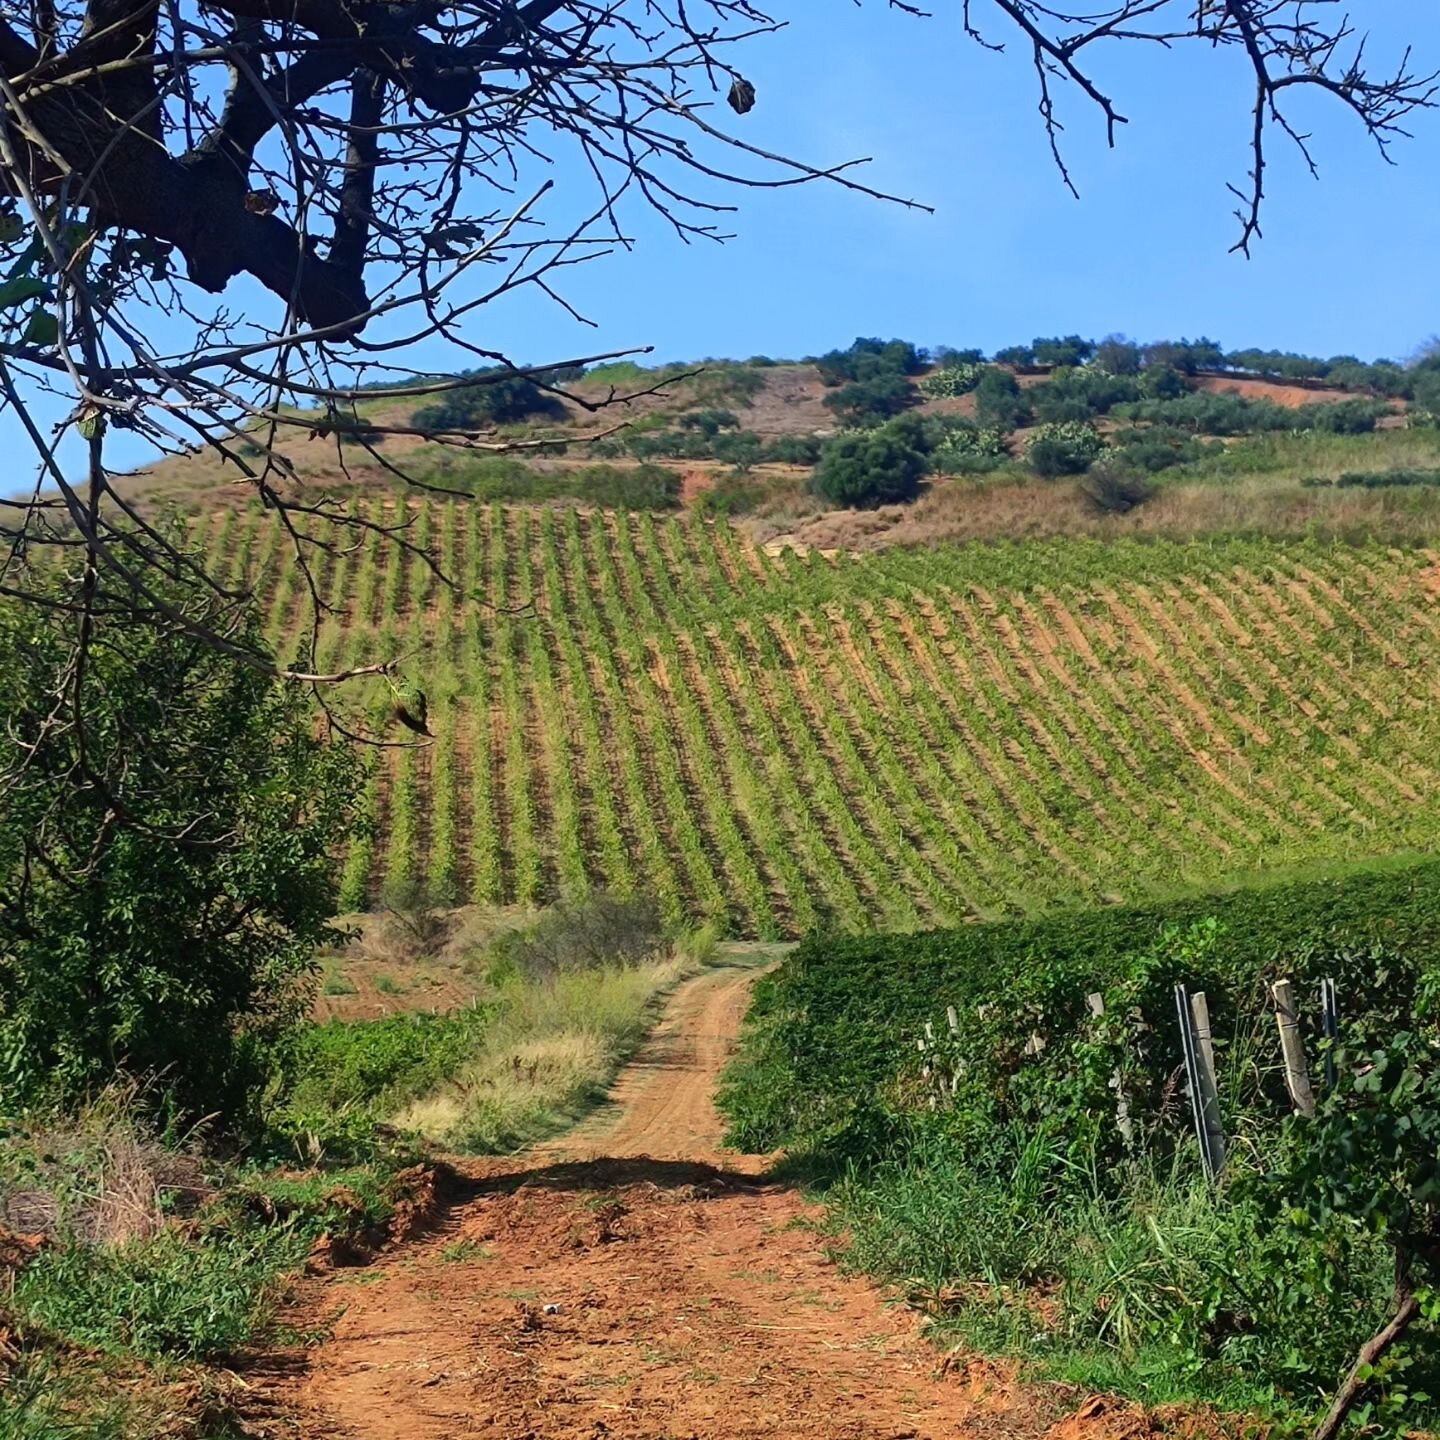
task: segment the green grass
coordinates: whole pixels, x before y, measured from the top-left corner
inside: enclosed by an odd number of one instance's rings
[[[676,471],[652,464],[584,464],[540,468],[509,457],[475,457],[441,449],[430,458],[410,465],[410,473],[423,482],[468,495],[478,502],[539,503],[566,500],[588,505],[635,510],[670,510],[679,504],[680,477]]]
[[[1387,429],[1364,435],[1337,435],[1311,431],[1266,433],[1238,439],[1200,460],[1165,470],[1156,479],[1163,486],[1196,481],[1230,482],[1245,476],[1264,475],[1276,481],[1336,478],[1348,471],[1433,468],[1440,465],[1440,428],[1419,427],[1411,429]]]
[[[812,1186],[812,1196],[827,1204],[827,1222],[845,1266],[896,1286],[927,1315],[934,1342],[1021,1361],[1027,1375],[1130,1396],[1147,1405],[1200,1402],[1301,1430],[1313,1420],[1323,1385],[1338,1379],[1359,1344],[1387,1318],[1391,1278],[1387,1250],[1378,1240],[1364,1239],[1350,1252],[1342,1295],[1312,1308],[1311,1323],[1285,1330],[1285,1289],[1299,1290],[1301,1279],[1247,1263],[1256,1250],[1253,1214],[1208,1187],[1192,1167],[1136,1172],[1119,1198],[1080,1186],[1060,1193],[1020,1141],[1010,1173],[987,1173],[939,1139],[900,1161],[852,1170]],[[1262,1332],[1228,1331],[1215,1309],[1248,1302],[1258,1310]],[[1291,1338],[1307,1350],[1303,1361],[1284,1353]],[[1423,1407],[1407,1417],[1420,1424],[1431,1412]]]
[[[323,1232],[339,1241],[371,1235],[394,1211],[393,1178],[414,1154],[374,1143],[369,1164],[342,1170],[284,1168],[208,1159],[202,1166],[190,1145],[156,1132],[129,1092],[116,1091],[74,1115],[39,1114],[12,1118],[0,1144],[0,1203],[16,1203],[46,1228],[49,1243],[9,1280],[4,1309],[8,1337],[19,1353],[0,1388],[0,1436],[31,1440],[69,1435],[166,1440],[180,1433],[215,1439],[242,1433],[227,1421],[229,1388],[212,1368],[271,1335],[284,1286]]]
[[[313,1237],[301,1226],[257,1227],[241,1235],[222,1233],[194,1238],[174,1229],[112,1249],[77,1245],[43,1253],[20,1274],[12,1301],[26,1320],[78,1343],[155,1360],[170,1357],[200,1359],[233,1353],[252,1339],[261,1321],[269,1315],[277,1277],[301,1263]]]

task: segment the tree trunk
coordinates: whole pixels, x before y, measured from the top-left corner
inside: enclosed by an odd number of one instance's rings
[[[1348,1374],[1336,1393],[1328,1413],[1313,1434],[1312,1440],[1334,1440],[1347,1416],[1369,1383],[1369,1377],[1362,1373],[1378,1361],[1384,1354],[1406,1331],[1419,1313],[1419,1303],[1410,1280],[1408,1259],[1403,1251],[1397,1254],[1395,1288],[1393,1297],[1395,1309],[1391,1320],[1362,1346]]]

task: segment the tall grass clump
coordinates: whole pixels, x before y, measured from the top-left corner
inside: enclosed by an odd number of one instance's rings
[[[653,901],[598,892],[543,912],[525,926],[481,932],[473,943],[426,925],[427,911],[397,911],[390,927],[412,959],[424,951],[426,933],[432,946],[457,947],[477,990],[471,1004],[443,1013],[411,1012],[365,1021],[332,1020],[310,1027],[293,1048],[271,1130],[295,1151],[358,1161],[373,1155],[391,1130],[466,1151],[502,1152],[560,1128],[602,1097],[618,1067],[638,1048],[653,1018],[657,1000],[708,951],[705,941],[671,940]]]
[[[692,966],[690,960],[664,938],[653,903],[601,895],[558,908],[529,928],[503,937],[488,953],[494,1004],[483,1037],[466,1062],[394,1116],[397,1126],[455,1148],[484,1152],[506,1151],[562,1127],[603,1096],[617,1069],[640,1045],[653,1019],[656,1001]]]

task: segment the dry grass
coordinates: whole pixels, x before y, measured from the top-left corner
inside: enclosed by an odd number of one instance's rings
[[[385,912],[344,917],[340,924],[354,935],[348,944],[319,956],[324,976],[314,1009],[315,1020],[372,1020],[403,1011],[420,1010],[446,1011],[464,1006],[486,991],[486,976],[474,959],[503,935],[534,923],[538,912],[524,908],[467,906],[449,910],[435,910],[426,916]],[[386,977],[400,989],[386,988]]]
[[[1208,535],[1263,534],[1274,537],[1328,536],[1352,540],[1371,537],[1398,544],[1429,542],[1440,536],[1440,490],[1421,488],[1382,490],[1302,488],[1296,479],[1266,474],[1247,476],[1222,484],[1211,480],[1163,481],[1154,499],[1123,515],[1100,513],[1073,482],[941,479],[914,503],[861,511],[825,511],[796,502],[741,525],[755,541],[824,550],[867,551],[891,546],[1084,536],[1100,538],[1159,537],[1186,540]],[[1308,473],[1329,477],[1355,465],[1352,459],[1310,469]]]
[[[642,1041],[653,1017],[656,1002],[690,969],[690,961],[676,956],[638,966],[597,968],[563,972],[542,982],[515,980],[501,989],[501,1008],[480,1052],[439,1090],[407,1106],[394,1119],[397,1126],[454,1149],[504,1150],[558,1129],[603,1095],[617,1069]]]
[[[164,1226],[167,1215],[193,1204],[210,1191],[199,1159],[163,1144],[137,1120],[136,1087],[116,1085],[74,1115],[38,1121],[9,1136],[0,1147],[0,1226],[16,1234],[73,1239],[88,1243],[117,1245],[153,1236]]]

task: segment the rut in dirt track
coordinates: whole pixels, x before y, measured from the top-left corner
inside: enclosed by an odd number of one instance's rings
[[[712,1101],[715,1080],[733,1045],[755,970],[711,969],[678,989],[647,1046],[617,1081],[612,1105],[572,1135],[522,1156],[468,1164],[438,1233],[392,1252],[373,1266],[309,1282],[296,1327],[329,1326],[329,1336],[264,1386],[268,1407],[287,1418],[274,1433],[387,1440],[474,1436],[494,1440],[748,1440],[769,1437],[863,1440],[988,1435],[1024,1440],[1050,1431],[1058,1414],[1056,1394],[1013,1388],[983,1366],[947,1368],[919,1335],[916,1316],[835,1267],[809,1222],[816,1214],[795,1191],[766,1178],[762,1157],[720,1157],[721,1126]],[[1135,1431],[1134,1416],[1112,1425],[1082,1411],[1084,1439]]]

